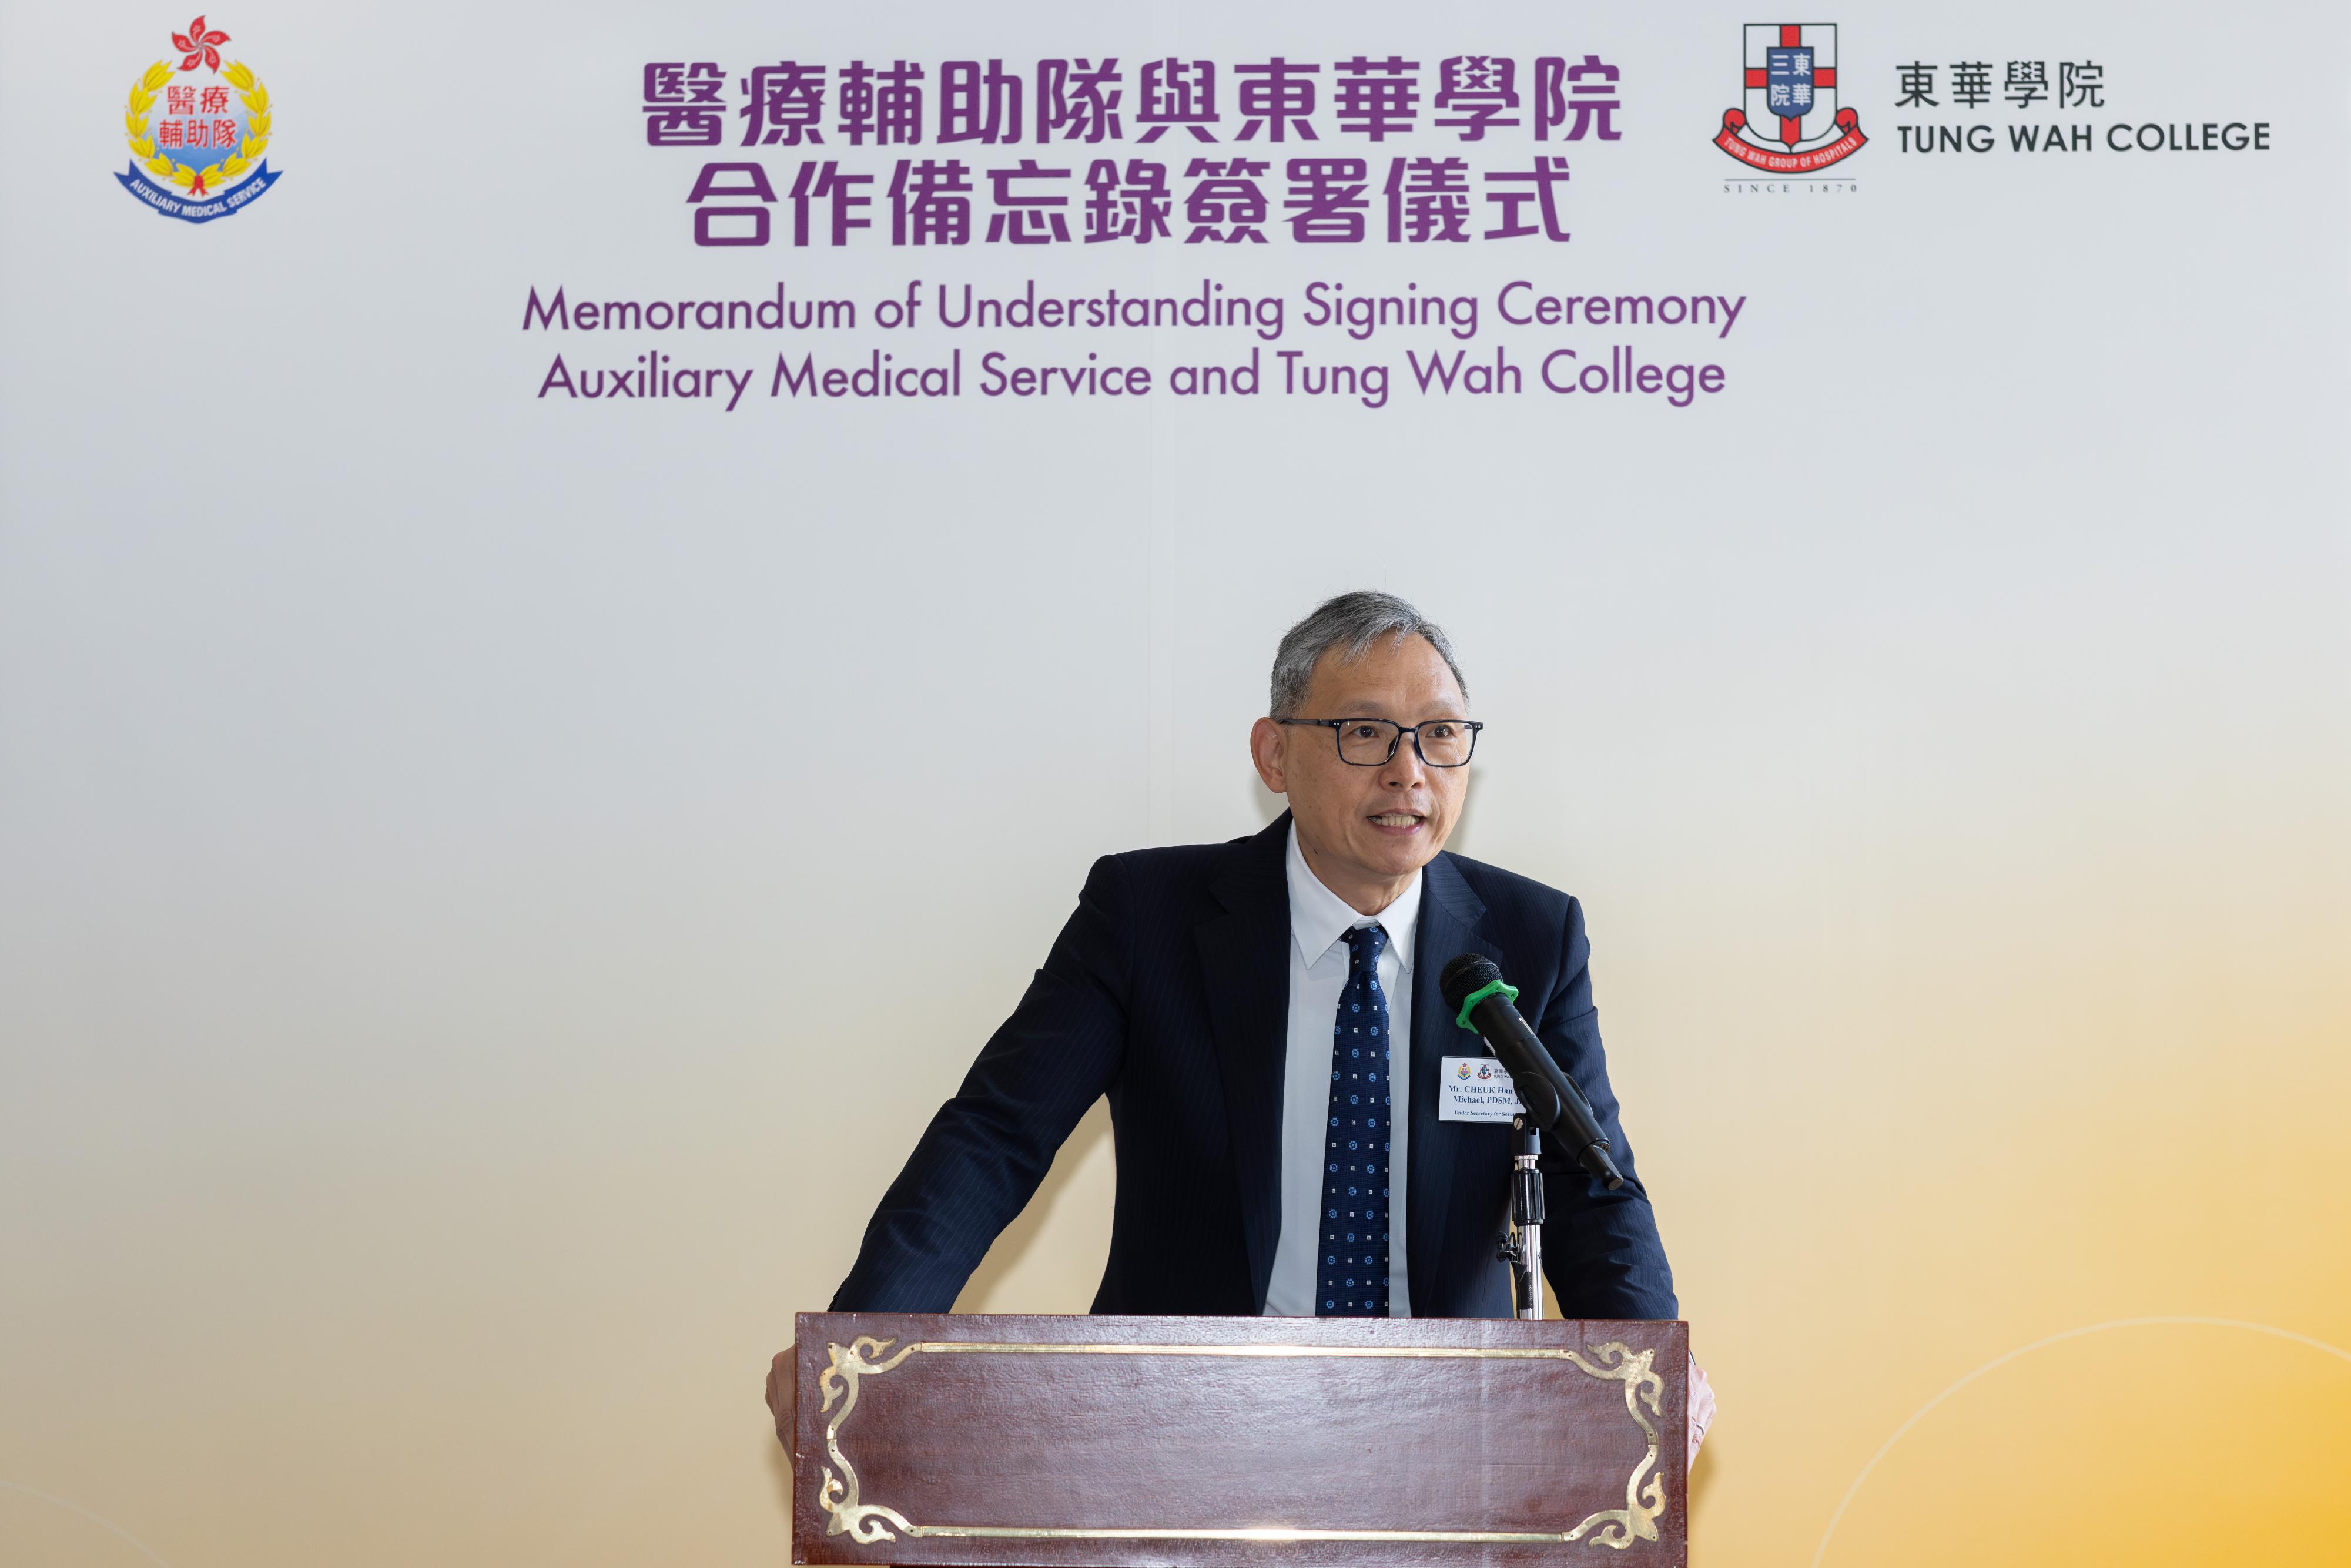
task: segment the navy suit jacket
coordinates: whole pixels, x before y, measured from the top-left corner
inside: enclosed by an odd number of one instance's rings
[[[1114,1130],[1117,1181],[1110,1257],[1092,1310],[1110,1313],[1255,1315],[1262,1312],[1278,1237],[1290,965],[1285,816],[1249,839],[1106,856],[1094,863],[1075,911],[1013,1015],[987,1043],[955,1097],[941,1107],[878,1207],[832,1310],[947,1312],[997,1236],[1029,1202],[1067,1135],[1096,1099],[1107,1094]],[[1484,863],[1443,852],[1426,867],[1412,974],[1406,1216],[1410,1306],[1414,1316],[1510,1316],[1510,1279],[1495,1248],[1507,1218],[1509,1127],[1438,1120],[1439,1058],[1483,1051],[1447,1012],[1437,985],[1443,965],[1465,950],[1489,956],[1520,990],[1519,1009],[1592,1102],[1626,1184],[1613,1194],[1547,1144],[1544,1269],[1568,1317],[1668,1319],[1678,1315],[1670,1272],[1607,1076],[1587,972],[1588,947],[1578,902],[1559,891]]]

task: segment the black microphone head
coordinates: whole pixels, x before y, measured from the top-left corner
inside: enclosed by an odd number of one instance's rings
[[[1458,955],[1446,964],[1440,975],[1440,991],[1448,1009],[1458,1013],[1467,998],[1482,988],[1500,980],[1502,977],[1498,966],[1489,957],[1472,952]]]

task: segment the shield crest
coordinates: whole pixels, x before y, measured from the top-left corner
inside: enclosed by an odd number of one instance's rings
[[[1744,110],[1747,122],[1740,139],[1775,152],[1798,152],[1834,142],[1841,133],[1835,122],[1837,105],[1836,29],[1834,24],[1750,24],[1744,26]]]

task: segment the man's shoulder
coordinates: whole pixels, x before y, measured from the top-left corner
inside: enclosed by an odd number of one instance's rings
[[[1287,821],[1280,821],[1259,833],[1220,842],[1154,847],[1107,854],[1096,862],[1095,874],[1113,876],[1124,893],[1150,900],[1191,900],[1225,888],[1227,900],[1236,894],[1253,903],[1259,895],[1284,896],[1281,852]],[[1448,880],[1466,890],[1479,908],[1458,913],[1506,928],[1559,930],[1568,923],[1576,902],[1569,894],[1527,875],[1446,851],[1431,864],[1437,895],[1452,899]]]
[[[1155,907],[1176,914],[1195,910],[1203,917],[1220,909],[1253,904],[1265,895],[1282,895],[1282,852],[1287,829],[1287,816],[1258,833],[1223,842],[1151,847],[1107,854],[1095,862],[1088,883],[1104,897],[1130,907]]]
[[[1456,874],[1484,908],[1484,918],[1507,925],[1558,927],[1565,923],[1576,901],[1571,894],[1524,874],[1447,851],[1437,861]]]
[[[1205,885],[1228,871],[1248,865],[1253,859],[1264,859],[1264,833],[1217,842],[1149,847],[1103,855],[1097,865],[1113,867],[1123,879],[1137,886],[1173,887],[1196,883]]]

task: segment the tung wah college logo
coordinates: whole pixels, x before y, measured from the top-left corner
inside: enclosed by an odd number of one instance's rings
[[[1837,29],[1834,24],[1750,24],[1744,26],[1743,91],[1741,106],[1726,110],[1715,144],[1723,152],[1753,169],[1773,174],[1810,173],[1842,161],[1866,144],[1853,110],[1838,108]]]
[[[263,157],[272,135],[269,93],[248,64],[225,60],[219,47],[231,39],[200,15],[184,31],[170,34],[177,59],[157,59],[132,84],[125,110],[124,128],[132,161],[125,172],[114,176],[124,189],[160,215],[196,224],[234,214],[266,191],[280,176]]]

